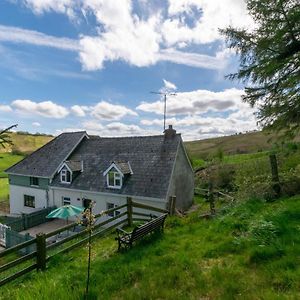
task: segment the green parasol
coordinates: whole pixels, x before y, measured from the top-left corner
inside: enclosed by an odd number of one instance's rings
[[[75,216],[83,212],[84,208],[71,205],[64,205],[54,210],[47,215],[46,218],[56,218],[67,219],[72,216]]]

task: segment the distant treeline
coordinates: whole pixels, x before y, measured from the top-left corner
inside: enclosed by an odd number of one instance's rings
[[[49,134],[41,133],[37,132],[35,133],[31,133],[27,131],[16,131],[16,134],[22,135],[26,135],[39,136],[46,136],[53,137],[53,135]]]

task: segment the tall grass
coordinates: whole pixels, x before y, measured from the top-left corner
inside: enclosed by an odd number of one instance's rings
[[[204,220],[199,218],[200,211],[196,211],[185,218],[169,217],[164,234],[150,237],[144,240],[129,251],[121,253],[116,252],[117,246],[113,235],[94,241],[92,257],[90,299],[298,299],[300,295],[300,236],[299,232],[300,206],[300,196],[269,203],[257,200],[248,201],[223,210],[222,214],[212,220]],[[85,283],[87,249],[83,247],[71,253],[60,256],[50,262],[47,271],[43,273],[33,273],[3,287],[0,292],[0,297],[7,299],[82,299]]]

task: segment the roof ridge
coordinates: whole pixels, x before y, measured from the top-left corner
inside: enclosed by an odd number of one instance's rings
[[[97,136],[100,137],[102,139],[118,139],[133,138],[142,138],[157,137],[164,137],[164,134],[160,134],[162,135],[152,135],[136,136],[128,136],[112,137],[105,137]],[[176,133],[176,136],[180,136],[182,134],[180,133]]]

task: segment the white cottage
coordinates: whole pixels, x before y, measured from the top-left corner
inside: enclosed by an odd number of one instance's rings
[[[194,174],[187,155],[180,135],[170,125],[163,135],[134,137],[106,138],[89,135],[85,132],[63,133],[15,165],[6,170],[9,176],[10,192],[10,210],[11,214],[29,213],[35,210],[55,205],[59,207],[65,204],[87,207],[90,201],[95,201],[95,213],[124,204],[127,197],[132,197],[135,201],[162,208],[167,208],[169,197],[176,196],[176,206],[180,209],[187,209],[192,204],[194,187]]]

